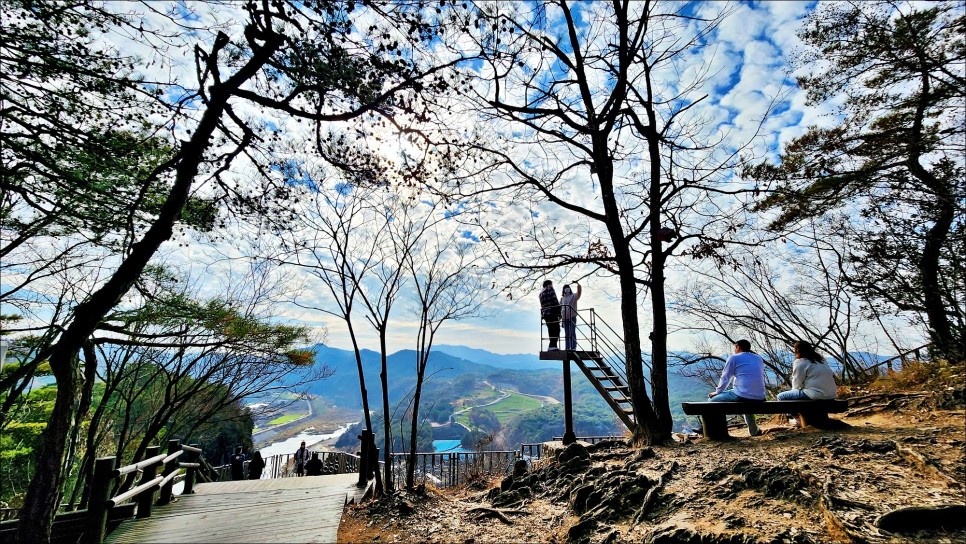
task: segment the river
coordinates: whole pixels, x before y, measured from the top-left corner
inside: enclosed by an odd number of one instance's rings
[[[313,430],[304,431],[297,436],[279,442],[275,442],[267,446],[259,448],[263,459],[274,455],[285,454],[294,454],[299,447],[301,442],[305,441],[308,447],[310,448],[319,442],[336,438],[344,434],[353,423],[347,423],[343,426],[340,426],[337,430],[331,433],[323,434],[313,433]]]

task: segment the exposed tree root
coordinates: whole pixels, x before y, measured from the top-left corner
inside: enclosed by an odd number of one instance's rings
[[[677,461],[674,461],[664,473],[659,478],[657,483],[647,491],[640,507],[632,520],[632,525],[636,525],[642,521],[655,501],[659,492],[665,486],[673,472],[679,468]]]
[[[915,450],[910,447],[897,445],[897,452],[907,461],[918,467],[921,470],[945,482],[947,486],[954,487],[960,487],[959,482],[942,470],[936,461],[930,459],[923,454]]]
[[[476,507],[467,511],[467,513],[474,514],[477,521],[493,517],[498,519],[505,524],[512,525],[513,521],[506,517],[506,514],[512,514],[525,515],[529,513],[524,510],[502,510],[484,507]]]

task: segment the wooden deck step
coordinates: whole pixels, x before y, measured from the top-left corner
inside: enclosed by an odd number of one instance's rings
[[[335,542],[343,509],[349,497],[361,497],[361,490],[355,487],[359,476],[351,474],[325,476],[222,482],[199,484],[194,495],[182,496],[167,506],[155,508],[151,518],[125,521],[106,538],[107,543],[218,542]]]

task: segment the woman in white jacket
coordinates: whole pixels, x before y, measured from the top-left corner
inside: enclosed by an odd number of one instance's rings
[[[574,294],[569,285],[564,285],[561,298],[560,297],[561,318],[566,337],[566,350],[576,350],[576,339],[575,335],[576,331],[577,305],[577,301],[581,298],[582,290],[580,284],[575,282],[577,290]]]
[[[799,341],[794,344],[795,358],[792,371],[792,389],[778,394],[778,400],[808,400],[835,399],[838,393],[833,371],[816,352],[814,347],[809,342]]]

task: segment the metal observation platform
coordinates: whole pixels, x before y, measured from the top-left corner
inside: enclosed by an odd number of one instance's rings
[[[542,360],[562,362],[564,387],[565,429],[563,443],[568,444],[577,440],[573,429],[571,373],[571,364],[575,364],[582,372],[627,428],[632,432],[636,430],[636,425],[626,371],[623,339],[605,322],[597,317],[594,309],[578,310],[572,339],[548,338],[541,322],[541,350],[538,357]],[[550,345],[572,346],[576,349],[553,349]]]

